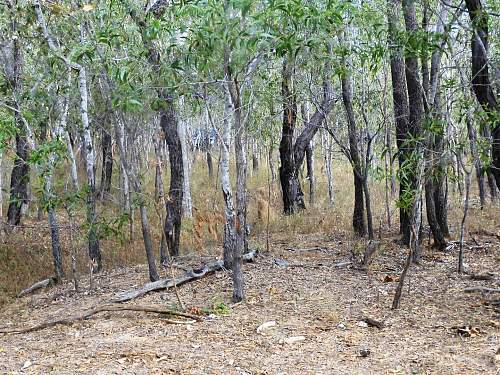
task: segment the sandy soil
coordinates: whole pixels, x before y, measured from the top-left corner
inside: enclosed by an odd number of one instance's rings
[[[481,302],[496,296],[463,293],[465,287],[480,286],[498,288],[500,244],[495,237],[478,238],[485,247],[467,250],[468,269],[475,274],[494,273],[494,280],[478,281],[455,273],[457,249],[442,254],[427,249],[421,264],[412,267],[400,310],[390,310],[396,283],[406,252],[395,244],[392,238],[386,238],[368,273],[349,266],[333,267],[334,263],[348,260],[352,244],[347,239],[310,236],[296,241],[274,239],[271,253],[261,253],[256,262],[245,267],[247,298],[243,304],[230,305],[231,279],[228,273],[220,272],[179,288],[180,295],[186,306],[211,309],[225,302],[229,308],[228,314],[214,314],[199,323],[184,325],[167,324],[159,315],[131,312],[103,313],[69,326],[59,326],[23,335],[0,335],[0,372],[10,374],[279,374],[491,374],[500,373],[494,358],[499,345],[499,312]],[[121,291],[140,286],[147,281],[145,266],[110,271],[98,276],[96,290],[74,294],[70,283],[21,299],[2,310],[0,326],[24,326],[72,314],[107,301]],[[172,290],[152,293],[129,303],[168,306],[175,306],[176,298]],[[361,321],[365,316],[383,322],[385,328],[366,327]],[[467,337],[457,334],[457,327],[472,326],[472,335]],[[277,324],[257,334],[256,328],[269,320]],[[302,267],[283,267],[276,264],[275,259],[285,259],[290,264]],[[315,251],[293,251],[286,248],[310,248],[316,246],[323,248]],[[285,338],[304,336],[302,341],[286,344]],[[185,259],[186,264],[195,264],[201,260]]]

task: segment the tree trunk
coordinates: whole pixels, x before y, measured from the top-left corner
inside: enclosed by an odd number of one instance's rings
[[[140,180],[138,179],[137,166],[131,168],[134,170],[133,175],[134,185],[134,189],[137,195],[139,207],[140,216],[141,220],[141,226],[144,244],[148,265],[149,275],[150,281],[157,281],[159,277],[156,266],[155,259],[151,237],[150,225],[148,220],[147,213],[146,204]],[[135,166],[137,163],[134,163]]]
[[[100,193],[101,199],[110,194],[111,188],[112,175],[113,165],[112,140],[112,136],[108,129],[103,127],[102,132],[102,161],[103,159],[102,167],[101,180]]]
[[[255,140],[252,143],[252,169],[254,173],[258,172],[259,166],[259,162],[257,144]]]
[[[323,97],[322,101],[313,115],[308,119],[304,112],[305,127],[295,142],[294,149],[294,159],[296,183],[297,187],[296,192],[295,203],[298,208],[304,209],[305,206],[302,189],[298,178],[300,169],[303,163],[304,158],[306,155],[306,150],[310,145],[319,128],[333,108],[334,102],[333,88],[330,81],[331,65],[330,61],[328,59],[325,64],[323,82]],[[327,45],[328,56],[332,56],[332,46],[330,42]]]
[[[293,84],[294,58],[287,56],[283,60],[282,83],[283,113],[282,134],[279,148],[281,164],[279,170],[280,179],[282,190],[284,214],[289,215],[295,213],[297,209],[296,205],[299,192],[298,176],[296,174],[296,169],[293,148],[293,135],[295,127],[297,115],[297,107],[295,94]]]
[[[488,55],[489,45],[488,18],[488,14],[484,9],[480,0],[465,0],[470,18],[472,23],[473,33],[471,41],[472,59],[472,86],[477,99],[487,116],[490,128],[492,129],[492,159],[491,168],[497,187],[500,187],[500,122],[498,118],[499,107],[490,81],[489,72]],[[492,192],[496,195],[496,188],[492,180],[490,184]]]
[[[314,163],[314,150],[312,144],[312,140],[306,148],[306,153],[307,173],[307,177],[309,181],[309,203],[310,205],[314,205],[315,201],[315,186]]]
[[[192,207],[191,189],[190,180],[190,175],[189,160],[187,138],[187,121],[180,121],[178,127],[179,140],[181,145],[182,153],[183,177],[183,191],[182,210],[183,216],[189,219],[193,218]]]
[[[406,141],[409,135],[408,123],[409,117],[409,109],[405,73],[405,68],[402,48],[398,45],[397,36],[401,29],[401,24],[400,19],[401,15],[401,3],[397,0],[388,0],[387,6],[389,34],[388,41],[391,48],[391,55],[390,60],[392,84],[394,116],[396,127],[396,141],[398,149],[399,175],[400,184],[399,189],[399,201],[403,200],[407,190],[407,185],[404,180],[404,171],[408,154]],[[400,207],[400,232],[403,236],[403,242],[409,245],[410,231],[410,217],[408,208],[407,210],[402,204]]]
[[[79,74],[79,88],[81,101],[80,102],[80,109],[82,121],[83,133],[83,154],[86,168],[88,189],[87,198],[87,222],[89,226],[88,235],[88,242],[89,256],[92,262],[92,269],[94,273],[99,272],[102,268],[101,251],[100,253],[99,242],[96,229],[96,184],[94,170],[94,152],[88,115],[88,104],[87,81],[85,67],[80,67]]]
[[[415,150],[419,147],[415,143],[420,135],[424,113],[423,93],[422,86],[420,79],[420,72],[419,68],[418,57],[414,52],[408,51],[405,57],[405,72],[408,96],[409,108],[408,134],[413,141],[406,139],[408,153],[415,155]],[[402,0],[403,11],[407,34],[415,34],[419,32],[419,28],[416,19],[415,0]],[[410,164],[406,171],[407,177],[407,185],[405,186],[410,196],[410,202],[414,199],[412,192],[416,191],[416,187],[415,166]],[[406,229],[403,234],[405,244],[409,244],[410,239],[409,233]],[[415,252],[413,256],[419,256]]]
[[[233,82],[230,75],[226,73],[229,78],[229,89],[233,110],[235,140],[234,144],[236,160],[236,201],[237,205],[236,212],[236,245],[234,249],[232,266],[233,274],[233,302],[238,302],[244,300],[244,284],[242,268],[242,255],[244,250],[247,246],[246,237],[246,218],[247,202],[246,193],[247,163],[245,151],[245,146],[243,141],[244,137],[245,128],[241,114],[241,100],[239,86],[236,80]]]
[[[12,91],[12,99],[11,106],[14,110],[14,117],[17,130],[15,139],[16,145],[16,153],[10,181],[10,196],[7,214],[7,223],[12,226],[20,225],[23,209],[28,203],[28,186],[30,179],[30,170],[28,162],[29,154],[29,146],[27,138],[27,130],[22,118],[19,100],[21,95],[22,85],[21,77],[22,71],[22,56],[19,37],[17,34],[17,22],[14,18],[11,22],[11,31],[16,37],[12,42],[12,61],[11,74],[5,76]]]
[[[354,199],[353,224],[353,228],[356,234],[363,237],[366,233],[364,202],[363,172],[363,168],[359,152],[359,142],[360,142],[355,120],[353,107],[352,106],[352,91],[350,77],[347,72],[341,77],[342,97],[347,119],[348,129],[350,159],[353,171],[354,181]]]
[[[208,171],[208,175],[210,182],[213,178],[213,161],[212,154],[210,150],[207,150],[206,154],[206,158]]]
[[[231,122],[228,120],[231,112],[231,103],[229,94],[224,86],[224,104],[223,127],[223,131],[221,139],[221,150],[220,173],[221,185],[225,206],[225,221],[224,228],[223,251],[224,267],[227,269],[232,269],[233,263],[233,255],[235,252],[236,243],[235,218],[232,189],[230,179],[230,150]]]
[[[59,49],[48,30],[39,1],[34,0],[35,12],[39,23],[46,41],[53,53],[63,60],[69,69],[78,71],[78,85],[80,96],[80,113],[82,125],[83,154],[87,177],[88,190],[87,197],[87,222],[89,227],[88,238],[88,243],[89,255],[92,265],[92,273],[98,272],[102,269],[101,254],[99,246],[99,240],[96,231],[95,225],[97,217],[96,212],[96,184],[94,170],[94,162],[95,158],[88,114],[88,96],[86,70],[83,66],[72,62],[66,57],[59,55]],[[84,39],[83,25],[80,25],[81,31],[81,39]],[[68,81],[71,81],[69,76]]]
[[[166,215],[164,229],[168,249],[171,256],[179,256],[180,234],[182,219],[182,210],[184,170],[183,163],[182,148],[178,130],[178,120],[173,98],[171,95],[161,91],[158,96],[165,102],[165,106],[160,109],[160,125],[164,133],[169,152],[170,170],[170,180],[169,195],[166,205]]]

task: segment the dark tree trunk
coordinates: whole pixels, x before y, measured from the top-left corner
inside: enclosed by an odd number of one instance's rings
[[[399,199],[402,200],[406,190],[406,184],[401,172],[405,169],[405,164],[408,154],[406,141],[409,134],[408,124],[409,116],[409,109],[405,73],[405,67],[403,57],[403,49],[398,45],[397,38],[397,34],[400,30],[400,16],[401,8],[399,0],[388,0],[388,8],[389,44],[391,47],[391,56],[390,60],[393,97],[393,103],[396,131],[396,141],[398,149],[399,175],[400,182],[399,191]],[[403,236],[403,241],[409,245],[410,233],[410,222],[409,211],[403,207],[400,208],[400,232]]]
[[[279,148],[281,164],[279,170],[280,179],[282,190],[284,213],[288,215],[295,213],[297,208],[296,204],[298,194],[304,195],[299,191],[298,176],[297,177],[293,147],[293,135],[295,127],[297,115],[297,107],[295,94],[293,88],[293,79],[294,63],[293,59],[289,57],[285,57],[283,62],[282,81],[283,113],[282,135]]]
[[[140,207],[141,227],[142,231],[144,244],[147,258],[149,274],[150,281],[158,281],[159,277],[156,266],[155,259],[151,237],[149,222],[148,220],[146,206],[143,198],[141,196]],[[138,194],[142,194],[140,191]]]
[[[20,224],[21,220],[23,206],[28,204],[28,187],[30,176],[29,174],[30,170],[28,163],[29,151],[29,146],[27,140],[27,130],[23,122],[21,115],[21,109],[18,101],[21,89],[22,58],[19,39],[17,38],[12,41],[12,71],[11,75],[6,76],[8,82],[12,90],[13,99],[11,104],[14,109],[14,115],[16,126],[16,153],[10,181],[10,200],[7,215],[7,224],[16,226]],[[17,34],[17,23],[14,19],[11,24],[13,34]]]
[[[315,201],[315,186],[314,163],[314,159],[313,150],[311,142],[310,141],[308,145],[306,148],[306,155],[307,173],[307,177],[309,181],[309,205],[313,205]]]
[[[307,148],[311,146],[311,142],[325,119],[333,108],[334,102],[333,88],[330,81],[331,63],[327,61],[324,68],[323,87],[323,99],[316,111],[307,122],[304,129],[299,136],[298,136],[294,146],[294,156],[295,170],[294,174],[297,178],[297,195],[295,199],[296,206],[302,209],[305,209],[304,196],[298,176],[305,157]],[[327,49],[330,56],[332,53],[332,44],[328,42]],[[310,184],[314,184],[314,180],[309,179]],[[304,122],[306,118],[304,113]],[[311,165],[311,171],[313,168]]]
[[[415,141],[420,136],[422,123],[424,116],[424,109],[422,85],[420,79],[420,73],[418,60],[418,56],[412,51],[408,51],[405,55],[405,72],[408,96],[409,108],[408,134],[412,141],[407,138],[406,145],[408,156],[415,153],[418,146]],[[407,32],[411,34],[417,33],[419,29],[416,19],[416,14],[414,0],[402,0],[403,12]],[[409,200],[413,202],[415,198],[413,195],[417,188],[417,183],[415,173],[416,165],[410,165],[406,168],[407,180],[405,188],[411,195]],[[403,232],[403,237],[405,244],[410,245],[410,231],[405,229]],[[420,254],[414,253],[414,257],[418,258]]]
[[[24,126],[18,116],[16,116],[18,126],[18,130],[16,136],[16,154],[14,162],[14,166],[12,170],[10,184],[10,201],[7,214],[7,221],[9,225],[17,226],[21,223],[22,210],[22,206],[28,204],[28,193],[29,173],[30,169],[27,161],[29,153],[29,148],[25,133]]]
[[[437,221],[441,231],[444,237],[450,237],[448,222],[448,211],[447,196],[445,186],[446,170],[447,166],[443,156],[444,152],[444,139],[442,134],[435,135],[435,144],[434,146],[435,152],[440,158],[436,167],[436,172],[433,181],[434,196],[433,197]]]
[[[158,96],[165,101],[165,106],[160,111],[160,125],[165,135],[165,139],[169,150],[170,172],[170,181],[169,194],[166,205],[166,214],[164,231],[169,252],[173,257],[179,255],[180,235],[182,215],[183,182],[184,174],[183,169],[182,150],[180,140],[178,133],[178,122],[173,96],[163,92]]]
[[[349,76],[346,72],[342,77],[341,81],[343,102],[346,113],[348,126],[349,146],[350,159],[353,170],[354,180],[354,191],[355,195],[354,200],[353,225],[354,230],[357,235],[364,236],[366,232],[364,202],[363,169],[359,152],[359,137],[356,125],[352,103],[352,90]]]
[[[209,179],[212,180],[213,178],[213,164],[212,155],[210,150],[207,150],[206,155],[207,164],[208,170]]]
[[[111,134],[108,130],[103,128],[102,133],[102,158],[103,162],[102,166],[101,181],[100,191],[101,199],[105,198],[105,196],[110,194],[111,186],[113,165],[112,142],[112,138]]]
[[[446,242],[442,231],[437,218],[437,210],[435,205],[434,196],[435,192],[434,188],[434,184],[432,180],[428,179],[425,186],[426,211],[427,215],[427,219],[433,235],[434,241],[434,246],[440,250],[444,250],[446,246]]]
[[[177,256],[179,252],[182,217],[183,184],[184,174],[182,148],[178,130],[178,120],[173,95],[164,89],[157,89],[158,98],[165,104],[159,109],[160,119],[160,126],[164,134],[169,153],[170,169],[170,181],[169,194],[166,205],[166,216],[164,224],[164,232],[167,245],[169,252],[172,256]],[[134,9],[130,9],[129,14],[136,23],[142,32],[142,41],[147,52],[148,60],[159,80],[161,76],[161,67],[160,54],[158,50],[149,39],[145,38],[145,32],[147,25],[143,18],[139,17]],[[160,17],[166,2],[160,2],[155,4],[157,11],[153,11],[153,7],[148,10],[156,17]]]
[[[53,207],[49,207],[48,210],[48,217],[51,234],[52,251],[54,264],[55,276],[57,281],[61,281],[63,277],[62,258],[62,254],[59,236],[59,227],[57,223],[55,211]]]
[[[498,114],[499,110],[496,98],[490,82],[488,60],[489,41],[488,20],[488,13],[485,12],[480,0],[466,0],[467,9],[472,22],[473,34],[471,40],[472,64],[472,87],[477,99],[488,118],[489,128],[492,129],[492,162],[491,167],[497,186],[500,187],[500,122],[498,119]],[[492,186],[492,192],[496,193],[496,187]],[[494,184],[490,182],[490,186]]]

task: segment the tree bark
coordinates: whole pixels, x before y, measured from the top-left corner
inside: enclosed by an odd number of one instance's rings
[[[178,256],[179,254],[181,225],[182,221],[182,211],[183,189],[184,171],[182,155],[182,148],[178,130],[178,121],[173,96],[161,90],[159,97],[164,101],[165,105],[160,110],[160,125],[163,131],[169,151],[170,171],[170,178],[169,195],[166,205],[166,215],[164,229],[168,249],[171,256]]]
[[[491,167],[496,183],[497,187],[500,187],[500,122],[498,118],[499,107],[491,84],[489,74],[488,54],[489,46],[488,14],[484,9],[480,0],[465,0],[470,18],[472,23],[473,33],[471,41],[472,63],[472,87],[477,99],[487,116],[492,133],[492,163]],[[497,194],[494,185],[492,190]]]
[[[353,171],[354,183],[354,205],[353,218],[352,222],[355,233],[360,236],[364,236],[366,233],[364,197],[364,180],[362,163],[359,152],[359,144],[360,142],[355,120],[354,111],[352,105],[352,91],[349,73],[344,73],[341,79],[342,93],[343,102],[346,113],[348,127],[349,149],[350,159]]]
[[[187,121],[180,121],[178,128],[179,140],[181,145],[182,153],[183,177],[183,191],[182,210],[183,216],[189,219],[193,218],[192,207],[191,189],[190,178],[189,157],[188,153],[187,134]]]
[[[399,0],[388,0],[387,7],[387,13],[389,34],[388,39],[391,54],[390,58],[392,85],[394,115],[396,128],[396,141],[398,149],[399,175],[400,184],[399,187],[399,200],[402,201],[407,190],[407,186],[403,173],[408,155],[407,144],[407,139],[409,135],[409,107],[405,74],[405,68],[403,56],[403,50],[398,44],[397,39],[397,35],[401,28],[401,4]],[[409,244],[410,230],[410,218],[408,209],[400,205],[400,232],[403,237],[403,242]]]
[[[21,96],[22,84],[22,54],[18,30],[17,20],[14,17],[11,21],[11,32],[16,37],[12,39],[11,55],[12,66],[4,71],[11,73],[6,75],[6,79],[12,91],[12,97],[11,106],[14,110],[14,116],[16,127],[16,153],[10,181],[10,196],[7,214],[7,222],[9,225],[16,226],[20,224],[23,210],[23,205],[28,205],[28,186],[30,179],[30,168],[28,163],[29,153],[29,144],[27,138],[27,130],[22,118],[19,100]]]
[[[420,146],[418,145],[424,114],[424,100],[419,68],[418,57],[413,51],[407,51],[405,58],[405,72],[408,96],[409,108],[408,134],[409,138],[405,139],[409,154],[415,155],[416,149]],[[415,0],[403,0],[402,5],[407,34],[414,34],[420,32],[416,18]],[[408,184],[405,188],[411,196],[416,189],[415,165],[409,165],[406,171]],[[410,234],[407,228],[403,232],[403,237],[405,244],[409,245],[410,241]],[[419,256],[415,251],[414,258]]]
[[[224,104],[223,127],[223,131],[221,139],[221,150],[220,173],[221,185],[225,206],[225,222],[224,227],[223,250],[224,267],[227,269],[232,269],[233,263],[233,255],[236,247],[235,216],[233,199],[233,195],[230,178],[230,150],[231,122],[228,120],[231,112],[231,100],[226,87],[223,87],[224,91]]]
[[[279,148],[281,164],[279,170],[280,181],[282,189],[283,203],[284,214],[289,215],[295,213],[298,208],[306,208],[301,206],[303,192],[300,190],[294,156],[293,135],[296,123],[297,111],[296,97],[293,86],[294,58],[288,55],[284,57],[283,63],[282,78],[283,117],[282,128],[282,135]]]
[[[101,180],[100,193],[101,199],[104,199],[106,195],[109,195],[111,190],[111,186],[113,166],[112,140],[112,136],[108,129],[103,126],[101,143],[102,149],[102,165]]]
[[[314,163],[314,151],[312,146],[312,142],[311,140],[306,148],[306,155],[307,173],[307,177],[309,181],[309,203],[310,205],[314,205],[315,201],[315,186]]]

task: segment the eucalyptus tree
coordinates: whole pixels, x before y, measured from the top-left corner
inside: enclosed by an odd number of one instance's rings
[[[280,144],[280,181],[282,190],[283,208],[285,214],[292,214],[298,210],[305,208],[304,196],[300,182],[299,175],[308,147],[321,125],[332,109],[334,104],[331,61],[332,55],[332,35],[339,24],[339,17],[336,12],[335,3],[324,5],[313,2],[305,4],[295,1],[270,1],[263,14],[265,25],[274,43],[273,51],[282,61],[282,73],[281,93],[283,105],[282,132]],[[304,64],[307,68],[311,54],[323,65],[320,73],[321,81],[317,83],[321,88],[319,96],[323,99],[317,100],[313,99],[316,109],[313,115],[309,118],[303,113],[304,128],[294,140],[294,134],[298,117],[298,98],[304,96],[299,85],[300,69]]]
[[[242,263],[242,253],[247,247],[247,206],[248,202],[247,183],[247,160],[245,140],[245,134],[253,106],[252,79],[268,48],[260,20],[260,5],[250,1],[227,1],[221,2],[201,2],[190,7],[191,14],[197,14],[190,28],[188,38],[190,42],[191,59],[196,67],[198,77],[201,81],[220,82],[217,86],[224,102],[224,111],[222,137],[219,133],[222,150],[220,170],[222,191],[225,203],[224,250],[224,259],[226,267],[231,266],[233,271],[233,301],[241,301],[244,297]],[[236,199],[233,201],[233,191],[229,176],[229,133],[234,132],[234,149],[236,161]]]
[[[166,201],[166,215],[163,228],[169,254],[176,257],[179,253],[182,218],[183,184],[184,172],[181,141],[179,135],[179,123],[177,105],[177,100],[179,93],[175,91],[176,81],[176,73],[180,68],[179,63],[181,56],[178,56],[179,38],[180,31],[183,27],[176,18],[179,10],[177,6],[169,4],[163,1],[157,1],[143,10],[132,4],[128,4],[128,12],[138,28],[143,45],[143,50],[152,69],[156,82],[155,86],[158,100],[155,105],[160,117],[160,126],[169,149],[170,173],[169,197]],[[168,36],[170,43],[166,51],[162,51],[157,42],[162,32]]]
[[[85,22],[85,10],[78,12],[79,20],[79,24],[77,40],[73,40],[73,50],[67,55],[64,53],[66,49],[61,47],[61,43],[51,33],[48,25],[45,19],[42,7],[39,0],[33,0],[33,3],[37,20],[42,32],[42,36],[54,57],[65,65],[67,69],[76,71],[78,74],[78,89],[80,96],[80,111],[82,131],[83,152],[88,185],[87,200],[88,245],[89,255],[92,262],[92,271],[99,272],[102,268],[101,252],[99,246],[99,240],[96,225],[97,218],[96,209],[95,155],[91,130],[91,125],[89,117],[89,96],[87,74],[87,70],[82,61],[83,57],[89,53],[84,24]]]

